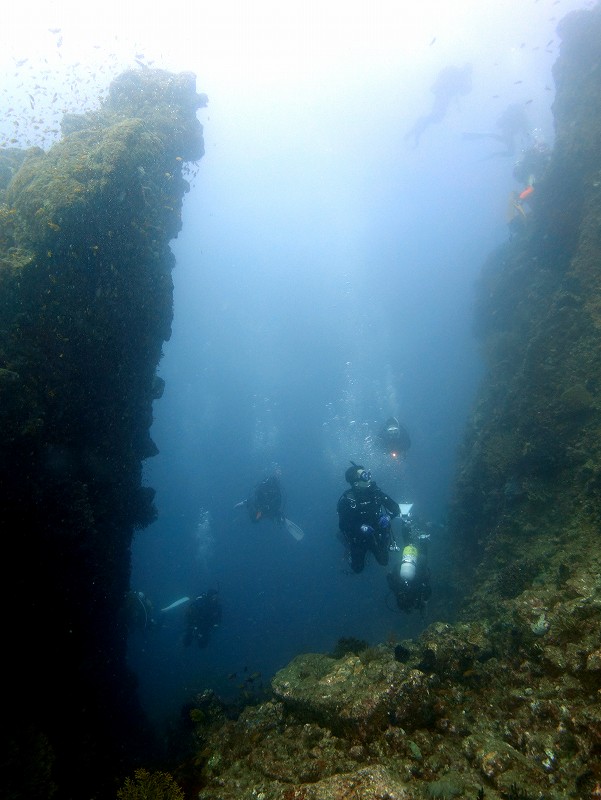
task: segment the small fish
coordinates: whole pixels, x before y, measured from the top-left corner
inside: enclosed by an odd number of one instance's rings
[[[514,82],[514,85],[521,84],[524,82],[522,80],[518,80]]]
[[[61,32],[61,28],[49,28],[48,31],[54,34],[57,34]]]
[[[430,46],[432,46],[436,41],[436,37],[433,37],[429,45]]]
[[[546,47],[548,47],[552,44],[554,40],[552,39],[547,42]]]
[[[528,99],[530,100],[525,101],[525,105],[527,105],[533,102],[533,99]]]
[[[19,67],[25,64],[28,60],[28,58],[23,58],[25,59],[21,59],[16,62],[16,66]]]

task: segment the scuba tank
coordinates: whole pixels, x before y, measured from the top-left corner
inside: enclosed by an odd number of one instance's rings
[[[402,580],[411,581],[415,577],[416,571],[416,565],[418,554],[418,549],[413,545],[408,545],[403,548],[401,563],[399,573]]]

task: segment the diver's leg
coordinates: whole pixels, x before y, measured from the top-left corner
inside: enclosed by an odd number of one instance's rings
[[[370,548],[379,565],[387,566],[389,559],[389,540],[387,536],[378,536],[370,546]]]
[[[353,572],[358,573],[362,572],[365,565],[366,547],[355,542],[350,545],[350,558],[351,568]]]

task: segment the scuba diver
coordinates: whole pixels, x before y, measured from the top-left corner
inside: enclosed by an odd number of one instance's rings
[[[551,156],[551,150],[544,142],[537,140],[533,146],[524,151],[521,158],[515,165],[513,171],[513,176],[522,186],[521,190],[511,192],[507,218],[511,238],[525,230],[525,224],[528,220],[529,212],[526,207],[530,210],[535,196],[535,186],[537,182],[544,174],[548,166]]]
[[[364,569],[366,556],[368,551],[372,553],[380,565],[387,566],[389,558],[389,551],[398,549],[392,535],[391,518],[401,516],[401,506],[381,490],[372,478],[371,472],[351,460],[351,466],[345,471],[345,480],[352,486],[340,496],[337,505],[340,532],[349,551],[351,569],[357,574]]]
[[[428,565],[427,551],[430,534],[418,530],[411,520],[410,515],[412,504],[401,505],[401,518],[404,522],[403,531],[404,545],[400,560],[387,575],[388,585],[394,596],[398,609],[407,613],[414,609],[423,612],[426,604],[431,595],[430,580],[430,571]]]
[[[394,458],[404,458],[411,445],[411,441],[407,430],[401,425],[396,417],[389,417],[384,424],[379,434],[379,438],[384,448],[385,452]]]
[[[217,590],[211,589],[188,602],[185,612],[185,630],[183,640],[184,647],[189,647],[194,641],[201,648],[205,648],[208,644],[211,633],[220,624],[222,616],[222,609]]]
[[[149,598],[141,591],[130,590],[126,593],[123,607],[123,611],[126,625],[129,633],[137,630],[145,632],[158,626],[153,616],[153,605]]]
[[[282,490],[277,475],[271,475],[262,480],[254,489],[250,497],[238,504],[236,507],[245,506],[248,512],[251,522],[256,523],[265,518],[271,519],[277,523],[282,524],[285,518],[281,507],[283,502]]]
[[[246,507],[251,522],[255,524],[265,519],[271,520],[277,525],[283,527],[297,540],[301,540],[305,534],[300,527],[286,518],[283,508],[283,494],[281,485],[277,474],[272,474],[258,483],[247,499],[236,504],[234,508]]]
[[[169,613],[176,609],[181,607],[185,608],[183,644],[188,648],[195,640],[200,648],[206,647],[213,629],[221,623],[222,609],[217,590],[211,589],[193,599],[187,595],[179,598],[167,606],[161,609],[161,613]]]
[[[523,151],[521,158],[514,166],[513,173],[513,177],[521,184],[525,187],[520,194],[520,198],[523,200],[527,199],[533,193],[535,184],[544,174],[549,164],[551,156],[551,149],[543,142],[538,139],[533,146]]]
[[[505,148],[501,151],[492,153],[486,158],[513,156],[519,144],[524,144],[530,139],[531,133],[524,105],[517,103],[508,106],[496,121],[495,127],[499,129],[499,133],[492,132],[486,133],[463,133],[463,138],[467,140],[490,139],[500,142]]]
[[[413,139],[415,148],[417,147],[424,132],[430,125],[441,122],[445,117],[453,98],[458,102],[459,96],[468,94],[472,89],[472,64],[466,64],[461,67],[450,66],[440,71],[431,89],[435,96],[431,110],[428,114],[420,116],[405,136],[405,140]]]

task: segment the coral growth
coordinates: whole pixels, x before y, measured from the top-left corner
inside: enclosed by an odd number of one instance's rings
[[[117,791],[117,800],[184,800],[184,794],[170,774],[163,772],[155,772],[151,773],[144,769],[137,769],[134,778],[127,778],[123,787]]]

